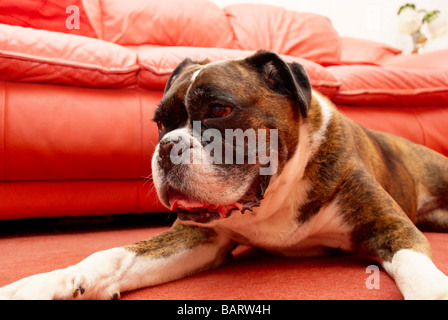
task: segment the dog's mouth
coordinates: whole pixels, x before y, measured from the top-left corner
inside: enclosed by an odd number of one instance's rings
[[[181,192],[170,187],[167,194],[169,201],[170,209],[178,212],[178,219],[185,221],[191,221],[199,223],[208,223],[214,220],[220,219],[224,219],[230,216],[231,212],[234,210],[244,211],[244,205],[238,202],[232,204],[222,205],[211,204],[191,197]]]
[[[168,189],[166,194],[169,204],[171,210],[177,211],[179,219],[185,221],[191,221],[199,223],[208,223],[214,220],[224,219],[229,217],[234,210],[239,210],[243,215],[246,210],[253,211],[253,207],[258,207],[264,197],[264,193],[269,183],[270,177],[268,176],[264,176],[256,179],[246,195],[236,202],[229,204],[211,204],[198,199],[196,199],[170,186]]]

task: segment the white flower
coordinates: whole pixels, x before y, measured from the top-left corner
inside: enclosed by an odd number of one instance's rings
[[[401,11],[398,16],[398,28],[400,33],[411,34],[418,31],[420,29],[421,25],[421,20],[417,11],[411,7],[407,7],[402,10]]]
[[[438,15],[429,21],[427,26],[428,30],[433,38],[443,35],[443,34],[448,33],[448,22],[446,18],[438,14]]]

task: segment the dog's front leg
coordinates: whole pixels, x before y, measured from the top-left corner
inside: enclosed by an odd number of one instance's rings
[[[0,289],[0,297],[12,299],[118,299],[121,292],[159,284],[181,278],[201,271],[219,266],[230,257],[230,251],[235,247],[235,243],[228,239],[218,235],[211,229],[183,225],[177,221],[171,229],[152,238],[130,245],[97,252],[88,257],[76,265],[46,273],[38,274],[25,278]]]
[[[349,212],[347,219],[354,227],[351,237],[353,249],[359,253],[369,256],[380,262],[384,268],[395,281],[405,299],[448,299],[448,277],[438,269],[432,260],[432,252],[428,241],[424,235],[412,222],[401,208],[387,192],[376,184],[363,179],[358,175],[359,180],[355,182],[349,192],[345,192],[340,199],[341,203],[356,209]],[[356,197],[351,197],[354,189],[369,196],[368,205],[360,206],[356,204]]]

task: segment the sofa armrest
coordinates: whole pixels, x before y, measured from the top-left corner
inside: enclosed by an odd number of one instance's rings
[[[383,66],[404,68],[413,69],[432,69],[437,70],[444,69],[448,69],[448,49],[444,50],[439,50],[431,52],[420,54],[402,55],[398,55],[392,58],[385,61]]]
[[[340,37],[341,41],[341,64],[361,64],[382,65],[384,61],[400,55],[402,51],[386,44],[369,40],[349,37]]]

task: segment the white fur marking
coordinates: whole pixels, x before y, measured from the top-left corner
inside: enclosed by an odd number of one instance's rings
[[[186,92],[184,99],[184,104],[187,105],[188,105],[188,98],[190,90],[195,80],[200,72],[204,67],[202,65],[200,68],[193,73],[191,78],[191,82]]]
[[[321,127],[316,131],[312,133],[312,145],[311,149],[315,152],[322,143],[325,137],[325,134],[329,123],[332,118],[333,112],[332,108],[328,102],[318,93],[313,91],[313,95],[319,102],[320,108],[321,106],[322,123]]]
[[[401,249],[393,257],[391,262],[384,262],[383,267],[395,281],[405,299],[448,299],[448,277],[439,270],[434,264],[430,258],[423,254],[410,249]]]
[[[200,69],[199,69],[193,73],[192,77],[191,78],[191,82],[193,83],[198,75],[202,69],[201,67]]]

